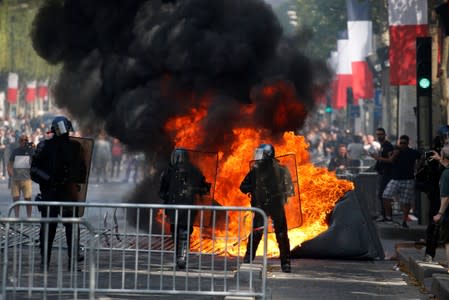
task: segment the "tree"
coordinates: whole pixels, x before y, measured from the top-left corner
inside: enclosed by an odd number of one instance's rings
[[[281,24],[287,33],[291,32],[288,22],[287,10],[295,9],[298,20],[298,30],[297,34],[302,38],[298,39],[299,43],[298,47],[304,48],[306,53],[311,56],[323,59],[327,58],[330,52],[336,48],[338,32],[347,29],[346,0],[335,0],[331,1],[325,0],[290,0],[274,8],[275,13],[279,18]],[[370,0],[372,14],[374,35],[383,36],[388,32],[388,23],[387,0]],[[380,41],[383,45],[386,42]]]
[[[6,0],[0,4],[0,72],[6,73],[9,72],[18,72],[24,80],[29,79],[42,79],[54,76],[58,71],[59,67],[51,66],[37,55],[33,48],[29,34],[34,17],[42,1],[28,1]]]

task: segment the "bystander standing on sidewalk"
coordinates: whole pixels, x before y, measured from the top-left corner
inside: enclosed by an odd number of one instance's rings
[[[392,222],[391,218],[386,216],[385,211],[383,200],[383,193],[387,185],[391,178],[392,166],[391,162],[384,161],[381,159],[388,159],[391,155],[394,149],[393,145],[388,141],[386,137],[386,133],[384,128],[380,127],[376,129],[376,137],[381,147],[378,153],[375,148],[371,148],[372,151],[368,150],[369,154],[373,157],[377,156],[379,157],[376,161],[375,169],[378,174],[377,188],[378,192],[378,196],[380,203],[380,214],[376,221],[381,222],[387,221]]]
[[[386,218],[392,219],[392,202],[395,197],[398,197],[403,213],[402,227],[408,228],[407,222],[410,210],[415,201],[415,182],[414,175],[416,161],[420,159],[420,153],[416,150],[409,147],[409,137],[406,135],[402,135],[399,140],[399,144],[393,151],[392,155],[388,158],[384,158],[380,156],[373,155],[373,158],[379,161],[392,163],[392,176],[383,193],[383,200]]]
[[[0,128],[0,163],[2,164],[2,168],[1,170],[2,174],[1,175],[1,179],[5,179],[6,177],[6,171],[7,159],[5,156],[5,151],[7,147],[10,142],[4,128]]]
[[[447,260],[449,265],[449,211],[447,208],[449,204],[449,146],[445,145],[442,149],[440,155],[435,152],[432,158],[439,161],[443,165],[444,169],[441,175],[439,185],[441,204],[438,213],[432,218],[436,222],[440,222],[440,237],[445,246]]]
[[[437,135],[434,139],[431,151],[425,152],[422,159],[416,175],[416,185],[417,189],[425,193],[429,202],[428,217],[429,222],[426,228],[426,242],[425,253],[423,261],[429,263],[435,262],[436,250],[438,246],[440,229],[439,223],[433,221],[433,216],[438,213],[441,205],[439,183],[442,172],[444,169],[440,161],[432,158],[432,154],[440,153],[443,146],[448,144],[449,125],[445,125],[440,127]]]
[[[27,135],[21,135],[19,139],[19,147],[13,149],[9,159],[8,168],[7,166],[8,175],[11,179],[11,194],[14,202],[20,200],[20,195],[23,195],[24,200],[31,201],[32,193],[32,183],[30,175],[31,156],[33,155],[34,149],[33,144],[29,143]],[[31,218],[32,210],[32,206],[26,206],[27,212],[27,216]],[[20,206],[15,206],[15,216],[19,218],[20,210]]]

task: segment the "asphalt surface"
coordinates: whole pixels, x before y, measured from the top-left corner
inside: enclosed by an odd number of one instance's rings
[[[403,263],[411,260],[407,253],[401,258],[400,249],[416,249],[414,262],[423,257],[416,242],[423,238],[424,227],[411,221],[409,230],[395,225],[377,224],[379,233],[386,257],[382,260],[367,261],[353,260],[303,259],[293,259],[292,264],[292,273],[287,274],[281,272],[278,259],[269,259],[268,263],[267,286],[267,299],[435,299],[432,288],[432,281],[426,277],[427,283],[417,280],[417,273],[412,272],[411,264]],[[120,203],[133,188],[135,184],[127,183],[120,183],[118,181],[104,184],[90,184],[88,192],[88,202],[115,202]],[[139,297],[132,295],[115,297],[111,295],[98,295],[97,299],[219,299],[219,297],[210,297],[202,298],[190,296],[145,296]],[[0,209],[2,217],[6,215],[8,206],[12,203],[6,181],[0,181]],[[442,249],[438,249],[439,257],[444,262],[445,255],[441,254]],[[445,271],[439,275],[449,277]],[[33,216],[38,216],[38,212],[33,210]],[[38,186],[34,186],[34,194]],[[26,213],[22,210],[21,215]]]

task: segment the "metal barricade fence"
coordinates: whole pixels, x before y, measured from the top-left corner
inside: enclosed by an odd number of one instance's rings
[[[95,249],[95,242],[98,242],[93,230],[86,221],[79,218],[0,218],[0,228],[1,240],[0,245],[2,260],[1,299],[21,299],[25,298],[42,299],[53,298],[88,299],[95,299],[95,273],[94,252],[88,249]],[[64,269],[63,256],[63,247],[60,241],[55,247],[57,264],[42,265],[38,235],[34,233],[42,226],[47,229],[50,224],[56,225],[63,223],[76,229],[80,228],[89,237],[85,253],[86,257],[83,262],[79,264],[86,271],[81,273],[73,272],[68,272]],[[77,263],[70,267],[78,269]]]
[[[236,296],[266,298],[267,248],[267,216],[261,209],[246,207],[229,207],[194,205],[180,205],[109,203],[49,202],[30,202],[34,206],[65,207],[78,207],[84,210],[84,218],[92,226],[100,241],[95,249],[96,263],[96,295],[107,294],[126,294],[130,295],[153,294],[214,296]],[[243,263],[243,258],[246,248],[247,241],[255,214],[261,215],[263,222],[263,238],[258,253],[261,257],[248,264]],[[170,232],[181,225],[192,229],[190,237],[187,241],[189,252],[186,257],[185,269],[177,267],[176,249],[178,246],[177,231]],[[31,205],[29,201],[21,201],[11,204],[8,214],[12,214],[15,206]],[[83,231],[81,231],[81,245],[85,239]],[[56,240],[62,239],[59,231],[56,235]]]

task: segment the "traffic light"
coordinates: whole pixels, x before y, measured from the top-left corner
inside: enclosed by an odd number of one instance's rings
[[[417,37],[416,40],[416,75],[417,97],[426,96],[431,97],[432,93],[432,67],[431,55],[432,43],[431,37]]]
[[[417,132],[417,139],[418,147],[421,148],[430,147],[432,140],[432,66],[432,41],[431,37],[420,37],[416,39],[416,80],[417,102],[416,110]]]

